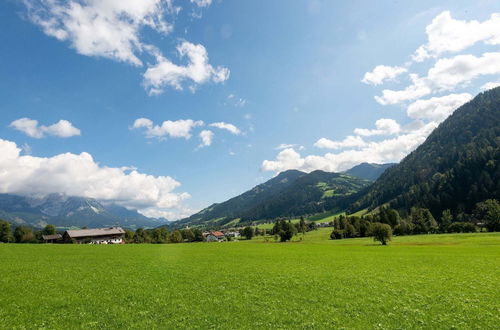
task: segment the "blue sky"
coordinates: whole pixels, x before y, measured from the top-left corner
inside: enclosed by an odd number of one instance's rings
[[[55,192],[92,197],[137,209],[150,216],[180,217],[240,193],[286,169],[342,171],[363,161],[380,162],[398,161],[422,142],[429,133],[457,107],[482,90],[500,82],[500,4],[496,1],[385,1],[369,4],[365,1],[179,1],[141,0],[129,6],[113,0],[27,1],[3,1],[0,5],[0,104],[0,150],[6,157],[0,164],[0,190],[7,193],[40,194]]]

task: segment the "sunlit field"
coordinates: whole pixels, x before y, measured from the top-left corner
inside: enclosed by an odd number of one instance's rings
[[[327,240],[329,229],[321,229],[289,243],[274,243],[272,237],[237,242],[152,245],[25,245],[0,244],[0,328],[203,328],[373,328],[494,329],[500,325],[500,234],[461,234],[397,237],[386,247],[367,239]]]

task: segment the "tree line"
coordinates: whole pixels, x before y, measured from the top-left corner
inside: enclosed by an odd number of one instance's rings
[[[494,199],[489,199],[478,203],[470,214],[462,213],[458,216],[453,216],[452,212],[448,209],[443,211],[440,217],[436,219],[428,208],[412,207],[407,215],[402,217],[398,211],[387,206],[381,206],[376,214],[361,216],[346,216],[342,215],[334,219],[333,223],[334,229],[329,238],[336,239],[373,236],[384,244],[389,240],[393,233],[399,236],[404,235],[421,234],[444,233],[471,233],[483,231],[500,231],[500,203]],[[385,231],[385,236],[379,233]]]

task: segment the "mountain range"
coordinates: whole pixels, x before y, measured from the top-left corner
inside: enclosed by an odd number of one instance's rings
[[[129,210],[124,207],[114,204],[103,204],[103,203],[91,198],[68,196],[61,194],[52,194],[42,197],[32,197],[7,194],[0,194],[0,219],[6,220],[10,222],[14,225],[26,225],[39,228],[51,223],[59,228],[86,227],[97,227],[120,226],[133,229],[140,227],[155,227],[163,225],[168,222],[164,219],[148,218],[133,210]]]
[[[343,173],[334,173],[318,170],[308,173],[295,170],[289,170],[280,173],[275,177],[264,183],[257,186],[242,194],[222,203],[214,204],[191,216],[176,222],[174,226],[196,225],[211,226],[215,227],[222,226],[239,225],[257,220],[273,219],[279,217],[289,217],[319,213],[337,208],[344,208],[348,206],[345,197],[358,192],[372,183],[371,179],[376,178],[387,168],[394,164],[373,164],[363,163]]]

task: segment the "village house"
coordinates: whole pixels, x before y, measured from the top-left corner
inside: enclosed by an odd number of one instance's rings
[[[60,234],[53,234],[51,235],[42,235],[42,240],[43,238],[44,243],[56,243],[61,241],[62,237]]]
[[[227,232],[226,231],[225,236],[228,237],[236,238],[241,236],[239,232],[235,231],[229,231],[231,232]]]
[[[225,236],[224,233],[223,233],[219,231],[212,231],[206,234],[205,239],[208,242],[219,242],[224,241]]]
[[[85,229],[77,230],[67,230],[63,235],[63,240],[68,243],[73,242],[79,244],[124,244],[124,239],[125,231],[120,227],[110,227],[108,228]]]

